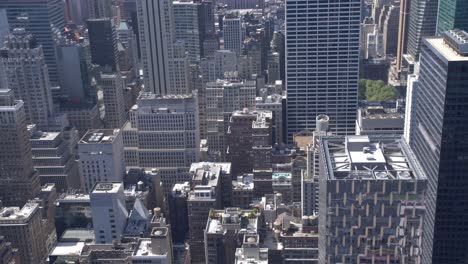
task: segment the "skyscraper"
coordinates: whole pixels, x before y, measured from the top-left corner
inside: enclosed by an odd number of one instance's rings
[[[6,39],[5,46],[0,49],[0,62],[2,66],[8,87],[14,92],[15,98],[23,100],[27,121],[35,124],[42,128],[47,128],[53,111],[53,106],[49,80],[48,69],[45,63],[45,59],[42,48],[34,37],[22,28],[16,28]]]
[[[428,178],[428,194],[427,205],[428,211],[425,221],[425,237],[423,241],[423,258],[422,263],[447,264],[464,262],[468,256],[468,231],[464,222],[457,220],[466,218],[468,194],[466,187],[468,183],[468,178],[464,176],[468,168],[468,114],[466,110],[468,98],[467,88],[468,82],[468,33],[456,30],[445,33],[443,37],[424,38],[421,51],[420,68],[417,92],[414,99],[415,109],[411,117],[411,126],[410,145]]]
[[[176,39],[180,40],[184,40],[186,49],[188,53],[190,63],[196,63],[200,61],[200,44],[201,46],[200,39],[201,34],[200,30],[198,12],[200,4],[192,1],[173,1],[174,12],[175,30],[175,35]]]
[[[294,134],[305,129],[314,130],[316,116],[323,113],[331,117],[330,130],[338,134],[354,133],[358,96],[358,87],[359,69],[361,0],[339,1],[324,5],[321,1],[315,0],[300,1],[292,0],[286,0],[286,75],[287,99],[287,140],[292,140]]]
[[[137,3],[138,21],[141,55],[143,70],[145,90],[157,94],[167,94],[170,87],[170,61],[172,57],[172,47],[175,39],[174,34],[173,6],[171,0],[163,0],[159,1],[147,0],[139,0]]]
[[[113,17],[113,11],[112,0],[85,0],[87,2],[88,13],[88,17],[93,19],[96,18],[109,18]],[[84,1],[84,0],[80,0],[80,1]]]
[[[96,64],[100,66],[109,68],[113,71],[117,71],[118,58],[117,39],[117,35],[114,20],[110,18],[101,18],[97,19],[91,19],[87,20],[87,24],[90,44],[92,63]]]
[[[115,128],[119,129],[123,126],[127,119],[126,118],[125,102],[124,93],[125,85],[121,75],[118,71],[117,73],[101,73],[99,80],[100,87],[103,92],[105,112],[105,116],[104,120],[106,128]]]
[[[12,206],[22,206],[30,199],[34,198],[36,194],[40,192],[40,186],[38,174],[34,171],[33,166],[32,154],[24,108],[24,103],[19,100],[13,100],[13,92],[10,90],[0,89],[0,137],[2,141],[0,152],[0,198],[3,205]]]
[[[408,29],[408,33],[407,52],[416,60],[418,60],[422,41],[423,37],[430,36],[434,36],[436,32],[437,13],[438,5],[439,0],[411,0],[410,7],[410,12]]]
[[[64,10],[64,4],[62,0],[2,0],[0,3],[0,9],[5,8],[7,12],[8,21],[11,29],[18,27],[18,22],[17,18],[26,16],[28,18],[26,23],[22,23],[21,27],[25,27],[27,31],[32,33],[37,38],[37,42],[43,47],[44,57],[46,63],[48,67],[50,80],[53,85],[58,84],[58,78],[57,61],[55,49],[55,43],[56,39],[64,29],[65,25]]]
[[[437,34],[441,35],[446,31],[454,29],[460,29],[468,32],[468,1],[460,0],[439,0],[438,14],[437,21]]]
[[[230,13],[225,16],[223,20],[223,27],[224,45],[224,49],[236,52],[237,55],[240,55],[242,50],[243,37],[244,37],[242,25],[242,17],[238,14],[234,13]]]

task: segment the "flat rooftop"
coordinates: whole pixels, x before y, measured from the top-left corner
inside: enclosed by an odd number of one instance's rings
[[[95,185],[91,193],[93,194],[106,193],[117,193],[119,190],[123,185],[123,183],[119,182],[108,182],[110,183],[104,182],[100,182]]]
[[[464,56],[456,51],[445,42],[444,38],[440,37],[429,37],[422,40],[425,42],[433,49],[437,50],[447,61],[468,61],[468,56]]]
[[[92,130],[89,130],[82,138],[79,143],[80,144],[112,144],[120,132],[120,129],[96,129]]]
[[[161,256],[161,258],[163,258],[167,257],[167,252],[164,254],[153,254],[151,245],[152,247],[151,239],[149,238],[143,238],[138,241],[138,244],[133,255],[133,256],[142,257],[152,257]]]
[[[39,205],[36,203],[26,203],[22,208],[16,207],[5,207],[0,210],[0,225],[3,224],[7,224],[19,222],[27,222],[28,219],[39,209]]]
[[[238,230],[239,233],[256,233],[258,224],[258,218],[253,210],[243,210],[239,208],[227,208],[224,210],[211,210],[210,215],[207,222],[206,232],[209,234],[221,234],[225,232],[225,230]]]
[[[31,140],[44,141],[52,141],[56,139],[56,138],[60,136],[61,132],[36,132],[32,134],[31,139]]]
[[[406,142],[401,137],[390,135],[387,136],[379,135],[373,136],[358,136],[336,137],[323,137],[320,142],[321,155],[325,162],[325,171],[324,175],[330,180],[350,180],[354,179],[367,180],[406,180],[425,179],[419,164],[414,157]]]

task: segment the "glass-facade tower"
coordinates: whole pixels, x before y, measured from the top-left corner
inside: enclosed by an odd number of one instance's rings
[[[418,90],[415,100],[416,107],[412,131],[410,138],[410,145],[428,178],[427,212],[425,220],[425,236],[422,247],[423,253],[422,263],[445,264],[452,264],[464,263],[468,258],[468,230],[466,222],[468,209],[468,178],[466,174],[468,170],[468,42],[468,33],[461,31],[451,31],[442,37],[424,38],[421,51],[420,70]]]
[[[439,35],[449,30],[455,29],[459,29],[463,30],[468,31],[468,1],[464,0],[439,0],[439,6],[437,22],[437,32]]]

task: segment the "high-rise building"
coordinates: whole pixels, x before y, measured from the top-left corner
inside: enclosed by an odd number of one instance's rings
[[[103,18],[112,18],[113,16],[113,11],[112,0],[85,0],[87,3],[88,16],[90,19]],[[83,1],[84,0],[79,0],[79,1]]]
[[[125,82],[132,82],[139,74],[138,46],[138,41],[130,22],[126,21],[120,21],[119,25],[117,29],[118,40],[119,60],[119,67],[122,75],[126,77],[127,81]]]
[[[125,207],[125,198],[123,184],[122,182],[97,182],[90,193],[90,198],[93,222],[94,234],[96,243],[107,244],[113,243],[115,241],[119,242],[127,221],[128,213]]]
[[[188,54],[190,63],[198,63],[200,60],[200,50],[201,52],[200,43],[200,39],[201,33],[200,31],[198,12],[200,4],[192,1],[183,1],[178,0],[173,2],[174,17],[175,25],[174,32],[175,30],[175,36],[177,40],[183,40],[185,43],[185,47]]]
[[[406,96],[405,104],[406,104],[405,108],[404,127],[404,137],[406,141],[410,144],[411,139],[412,131],[414,127],[413,122],[414,124],[414,116],[416,112],[416,97],[418,90],[418,75],[413,74],[408,76]]]
[[[314,0],[300,1],[286,0],[286,78],[287,100],[287,135],[288,141],[292,140],[294,134],[306,129],[314,130],[316,116],[323,113],[331,117],[330,129],[339,134],[349,134],[354,133],[358,96],[360,27],[361,13],[361,0],[352,0],[345,3],[340,1],[324,7],[321,2]],[[339,6],[339,12],[335,11]]]
[[[399,262],[403,260],[407,263],[432,263],[421,261],[421,256],[425,249],[420,247],[426,230],[423,221],[426,215],[427,179],[424,172],[407,144],[402,138],[393,136],[349,136],[347,137],[323,137],[319,143],[320,155],[320,167],[319,222],[325,224],[319,224],[319,263],[359,263],[374,262],[378,259],[383,263]]]
[[[447,31],[454,29],[460,29],[468,32],[468,2],[459,0],[452,1],[444,0],[439,0],[438,14],[437,21],[437,34],[442,34]]]
[[[44,58],[48,68],[50,80],[53,85],[58,84],[58,74],[56,53],[55,46],[55,42],[58,36],[63,32],[65,27],[64,8],[64,4],[62,0],[4,0],[0,2],[0,9],[6,9],[9,24],[11,29],[18,27],[25,27],[27,31],[32,33],[37,38],[37,42],[43,47]],[[18,20],[18,17],[27,17],[26,23],[24,19]]]
[[[384,21],[383,22],[382,30],[384,42],[384,52],[387,57],[395,57],[397,53],[398,45],[398,29],[400,13],[400,5],[393,5],[389,7],[388,12]]]
[[[222,206],[222,199],[223,195],[222,186],[222,181],[223,175],[230,175],[231,165],[230,163],[194,163],[190,170],[193,176],[192,181],[192,190],[189,195],[188,200],[188,212],[190,252],[192,263],[205,263],[204,230],[207,224],[207,220],[211,209],[220,209]]]
[[[270,111],[272,112],[272,133],[273,143],[284,143],[283,136],[284,122],[283,96],[278,94],[272,94],[270,95],[263,97],[265,98],[259,97],[256,98],[256,103],[255,105],[257,110]]]
[[[89,52],[89,43],[85,42],[83,38],[77,41],[65,41],[57,45],[57,53],[60,77],[60,83],[63,96],[73,101],[78,101],[78,102],[91,99],[95,102],[96,91],[91,88],[91,60]]]
[[[0,232],[7,240],[11,242],[13,247],[18,248],[19,255],[21,263],[44,263],[48,255],[45,240],[45,233],[40,206],[39,204],[33,202],[29,202],[20,208],[18,207],[4,207],[0,209]]]
[[[209,46],[210,43],[214,44],[215,40],[217,45],[217,40],[215,36],[214,5],[213,0],[203,0],[199,1],[198,10],[198,17],[199,21],[198,21],[200,37],[200,52],[201,58],[211,54],[205,52],[205,46]]]
[[[2,147],[0,151],[0,198],[3,205],[10,206],[22,206],[30,199],[34,198],[40,191],[40,186],[38,174],[34,169],[30,142],[23,102],[19,100],[13,100],[13,93],[11,90],[1,89],[0,94],[0,138],[2,138]]]
[[[438,6],[439,0],[410,0],[410,6],[409,12],[410,14],[409,18],[408,33],[407,50],[408,54],[412,56],[414,60],[418,60],[421,48],[423,38],[429,36],[434,36],[436,33],[436,29]]]
[[[121,131],[118,129],[95,129],[87,132],[80,141],[78,145],[78,152],[80,163],[80,172],[85,191],[89,193],[97,182],[118,182],[122,181],[125,173],[125,165],[123,153],[123,144]]]
[[[398,37],[397,42],[398,40],[397,49],[396,60],[395,70],[398,74],[401,70],[403,58],[403,54],[407,54],[407,48],[409,20],[409,15],[411,4],[411,0],[400,0],[400,14],[399,18]]]
[[[0,9],[0,43],[4,43],[3,42],[5,38],[9,33],[10,31],[7,14],[5,9]]]
[[[116,29],[113,18],[97,18],[87,20],[87,24],[90,46],[92,62],[94,64],[96,64],[104,68],[108,68],[112,71],[117,71],[118,59],[117,36]]]
[[[106,128],[115,128],[119,129],[125,124],[127,115],[126,116],[124,93],[125,85],[121,75],[118,71],[117,73],[100,73],[99,84],[103,93],[104,104],[105,110],[105,116],[104,120]]]
[[[240,55],[242,51],[242,45],[245,34],[243,31],[243,22],[242,18],[239,14],[235,13],[230,13],[223,17],[223,25],[224,47],[225,50],[229,50],[234,52],[238,55]]]
[[[179,183],[175,184],[171,192],[169,199],[169,210],[170,214],[171,230],[174,243],[180,244],[185,242],[189,228],[187,202],[190,191],[190,185],[188,181],[184,183]]]
[[[170,71],[174,39],[175,41],[174,31],[173,8],[172,1],[168,0],[157,1],[149,0],[137,0],[138,22],[142,64],[143,70],[145,90],[157,94],[167,94],[170,88]]]
[[[53,105],[51,91],[51,86],[49,80],[48,69],[45,63],[45,59],[42,48],[34,36],[22,28],[15,28],[11,34],[7,36],[4,47],[0,49],[0,61],[4,76],[9,89],[14,92],[15,98],[23,100],[27,121],[36,124],[42,129],[48,128],[53,112]]]
[[[240,111],[234,111],[230,118],[226,135],[227,139],[226,155],[226,159],[232,163],[232,173],[234,177],[244,173],[252,173],[253,169],[263,169],[267,169],[271,163],[272,130],[271,127],[272,113],[269,111],[252,111],[246,108]],[[263,167],[258,168],[257,164]]]
[[[85,25],[86,21],[89,17],[88,2],[88,0],[65,0],[65,8],[66,20],[71,22],[77,25]]]
[[[123,128],[123,134],[125,150],[125,162],[128,167],[134,167],[145,168],[149,170],[155,168],[159,170],[166,195],[169,194],[172,188],[175,183],[182,183],[190,180],[187,173],[191,163],[199,161],[199,150],[200,144],[197,97],[195,94],[181,95],[168,95],[162,96],[150,93],[142,93],[138,99],[137,104],[133,106],[129,113],[130,119]]]
[[[415,97],[411,124],[410,145],[428,178],[429,184],[427,199],[428,212],[424,223],[426,227],[424,234],[422,263],[456,263],[463,262],[468,255],[468,231],[463,228],[464,224],[454,220],[463,218],[468,206],[460,201],[468,200],[468,195],[464,187],[467,183],[467,179],[463,176],[468,167],[468,112],[463,110],[468,99],[466,88],[468,84],[468,33],[458,30],[454,30],[445,33],[443,37],[434,37],[424,39],[422,44],[418,85]]]
[[[241,110],[245,108],[254,108],[255,102],[256,87],[254,81],[246,81],[242,82],[238,81],[221,80],[217,80],[214,82],[210,82],[206,84],[206,115],[207,135],[209,151],[213,153],[217,153],[222,160],[225,156],[226,148],[226,134],[229,123],[229,119],[233,112],[237,110]]]

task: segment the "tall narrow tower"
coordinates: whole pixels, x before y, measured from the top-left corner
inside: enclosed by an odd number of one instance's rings
[[[335,134],[354,134],[358,97],[360,37],[361,2],[357,0],[325,2],[318,0],[286,0],[286,76],[287,98],[287,134],[288,140],[292,140],[294,134],[305,129],[315,130],[315,117],[320,114],[326,114],[331,118],[330,129]]]
[[[468,115],[467,107],[468,95],[466,87],[468,86],[468,33],[456,30],[444,33],[444,37],[433,37],[424,39],[422,44],[418,88],[413,102],[415,111],[411,116],[410,145],[428,178],[427,213],[425,220],[425,230],[423,244],[423,258],[421,263],[448,264],[465,262],[468,257],[468,231],[464,222],[457,220],[466,218],[468,195],[466,188],[468,181],[466,174],[468,167]]]
[[[0,136],[1,140],[0,157],[0,199],[3,205],[10,206],[23,206],[28,200],[34,198],[40,190],[39,175],[34,171],[31,147],[29,140],[29,134],[27,128],[27,124],[23,101],[13,99],[13,91],[6,89],[0,89]]]
[[[144,80],[145,90],[157,94],[167,94],[170,84],[170,61],[172,57],[173,44],[175,39],[174,34],[173,6],[171,0],[161,0],[157,1],[151,0],[138,0],[137,5],[139,33]]]

